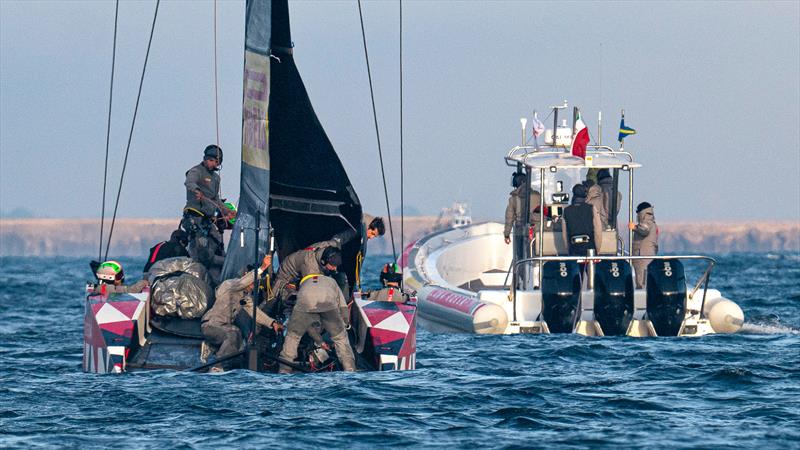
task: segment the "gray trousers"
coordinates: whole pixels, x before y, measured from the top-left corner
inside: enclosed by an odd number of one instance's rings
[[[644,286],[647,278],[647,267],[652,260],[650,258],[645,260],[634,260],[633,263],[636,279],[636,288],[641,290]]]
[[[231,324],[225,325],[219,325],[208,322],[201,324],[201,330],[207,341],[211,344],[220,348],[216,351],[217,359],[220,359],[240,351],[243,349],[243,343],[241,331],[237,326]]]
[[[279,358],[289,361],[294,361],[297,356],[299,341],[309,328],[317,322],[321,322],[323,328],[327,330],[332,337],[339,360],[345,371],[355,371],[355,361],[353,352],[349,342],[345,328],[345,324],[338,310],[333,310],[320,313],[313,313],[295,310],[292,314],[287,325],[287,332],[281,353]],[[285,365],[280,365],[280,373],[291,373],[291,368]]]

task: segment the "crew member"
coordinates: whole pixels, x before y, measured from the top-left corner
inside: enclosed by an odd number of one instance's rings
[[[99,265],[95,273],[99,283],[92,287],[92,292],[96,294],[100,294],[104,295],[116,293],[139,293],[143,292],[145,288],[149,287],[149,282],[145,279],[140,280],[132,285],[123,285],[125,277],[122,265],[115,261],[106,261]]]
[[[504,239],[506,244],[511,244],[511,233],[513,228],[514,236],[514,260],[524,259],[525,255],[525,235],[527,231],[524,214],[524,198],[526,187],[526,175],[517,171],[512,178],[512,184],[515,189],[510,192],[509,197],[508,204],[505,211],[505,216]],[[529,206],[531,223],[536,227],[539,222],[538,206],[540,206],[541,196],[538,191],[530,190],[530,202]]]
[[[349,327],[349,311],[343,294],[335,280],[320,273],[306,275],[300,282],[297,298],[297,302],[287,325],[287,332],[280,356],[281,360],[294,361],[297,356],[298,345],[303,335],[316,323],[321,323],[322,327],[329,332],[333,341],[338,359],[345,371],[355,371],[355,359],[345,330]],[[291,368],[281,363],[279,373],[291,373]]]
[[[649,256],[658,254],[658,238],[659,230],[655,221],[653,207],[649,202],[642,202],[637,207],[637,224],[629,223],[629,227],[633,232],[633,239],[632,246],[633,256]],[[637,289],[641,289],[645,284],[648,264],[653,260],[649,259],[632,260],[636,276],[636,285]]]
[[[597,173],[597,185],[601,188],[603,195],[603,207],[599,211],[603,228],[604,229],[611,229],[612,218],[616,218],[621,208],[622,196],[620,192],[615,193],[617,197],[616,202],[615,209],[613,212],[611,206],[611,201],[613,197],[613,178],[608,169],[600,169]]]
[[[365,235],[367,240],[370,240],[378,236],[383,236],[385,233],[385,225],[384,221],[382,217],[374,217],[368,214],[363,214],[363,221],[362,225],[365,230]]]
[[[224,246],[222,234],[215,225],[216,218],[220,217],[224,220],[229,220],[235,217],[235,211],[229,208],[220,198],[220,177],[217,172],[222,164],[223,155],[221,148],[216,145],[208,145],[204,151],[204,157],[202,162],[187,171],[185,183],[187,198],[181,227],[189,234],[189,253],[191,257],[205,266],[208,270],[214,284],[219,283],[219,273],[224,262]]]
[[[218,346],[217,359],[224,358],[243,350],[242,331],[234,324],[239,311],[243,311],[252,318],[253,309],[251,292],[254,286],[254,271],[249,271],[239,278],[226,280],[216,289],[216,299],[212,309],[204,314],[201,324],[201,330],[208,343]],[[273,329],[276,333],[282,330],[282,325],[270,317],[260,309],[256,308],[256,324]],[[258,276],[268,269],[272,262],[272,256],[266,255],[258,269]],[[223,371],[223,366],[220,364],[213,366],[212,371]]]
[[[184,231],[179,229],[172,232],[169,240],[160,242],[151,248],[149,254],[148,258],[143,270],[145,279],[149,271],[153,264],[164,259],[175,257],[188,257],[189,255],[186,248],[188,244],[188,234]]]
[[[587,189],[583,184],[576,184],[572,190],[573,196],[571,205],[563,210],[562,238],[570,256],[586,256],[590,248],[598,253],[602,242],[602,226],[598,212],[593,206],[586,203]]]
[[[602,227],[606,230],[608,223],[607,216],[607,212],[603,198],[603,191],[600,185],[597,184],[587,177],[583,184],[587,189],[587,193],[585,203],[590,204],[598,213],[600,217]]]
[[[373,291],[368,295],[368,300],[378,301],[403,302],[409,300],[408,295],[402,292],[400,288],[400,283],[402,280],[402,275],[396,263],[387,263],[383,268],[379,277],[384,287],[379,290]]]
[[[291,254],[282,261],[273,286],[273,293],[284,301],[293,294],[296,287],[296,283],[306,275],[314,273],[327,273],[333,275],[342,260],[341,247],[356,235],[350,230],[339,234],[327,241],[319,242]],[[350,290],[345,284],[342,288],[343,293]],[[332,258],[336,258],[339,263],[331,264]],[[338,280],[341,286],[342,280]]]

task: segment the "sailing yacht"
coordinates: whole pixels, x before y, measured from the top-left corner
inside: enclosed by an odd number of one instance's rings
[[[287,0],[247,0],[245,4],[244,77],[242,129],[241,185],[238,211],[222,272],[224,279],[240,276],[248,264],[257,262],[275,246],[279,260],[316,242],[322,241],[343,230],[353,230],[357,236],[343,247],[343,263],[338,270],[346,275],[350,286],[359,287],[360,263],[366,241],[361,204],[344,168],[314,111],[294,60]],[[83,369],[88,372],[103,373],[147,369],[204,370],[215,362],[200,351],[203,341],[199,320],[157,316],[150,302],[150,292],[138,294],[87,295],[85,306]],[[416,368],[416,308],[414,304],[368,301],[355,291],[351,304],[351,338],[359,370],[407,370]],[[282,338],[276,336],[253,344],[242,366],[256,371],[275,371]],[[312,345],[301,345],[300,356],[293,363],[295,368],[307,372],[339,370],[336,360]]]

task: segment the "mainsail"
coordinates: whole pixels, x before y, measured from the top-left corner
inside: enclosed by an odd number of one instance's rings
[[[244,79],[242,129],[242,152],[240,193],[237,217],[229,244],[222,275],[223,279],[239,276],[248,263],[254,262],[255,245],[258,245],[258,256],[264,256],[268,250],[268,207],[270,174],[269,129],[268,112],[270,96],[270,48],[272,29],[272,2],[268,0],[248,0],[246,4],[245,24]],[[254,239],[257,216],[261,230],[257,239]]]
[[[315,113],[294,61],[287,0],[248,0],[246,13],[245,82],[243,117],[242,172],[239,213],[230,243],[223,274],[226,279],[235,276],[254,260],[253,230],[256,214],[260,214],[263,231],[258,239],[259,255],[264,255],[268,249],[267,220],[271,221],[280,259],[315,242],[330,239],[333,234],[349,229],[356,231],[358,237],[345,246],[343,270],[354,283],[356,255],[361,247],[362,230],[361,223],[362,212],[360,202],[334,149]],[[241,228],[245,229],[245,244],[240,246]]]

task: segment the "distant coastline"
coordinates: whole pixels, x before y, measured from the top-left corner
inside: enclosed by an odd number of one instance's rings
[[[787,252],[800,253],[800,221],[732,221],[724,222],[660,223],[660,247],[663,252],[727,253],[734,252]],[[99,219],[2,218],[0,222],[0,256],[96,256],[99,236]],[[139,257],[147,254],[150,247],[156,243],[167,238],[178,223],[177,219],[147,219],[124,218],[117,219],[110,253],[116,257],[125,256]],[[405,245],[433,231],[437,222],[437,216],[416,216],[405,218]],[[392,248],[387,236],[370,243],[370,254],[392,254]],[[399,220],[393,220],[395,232],[399,234]]]

